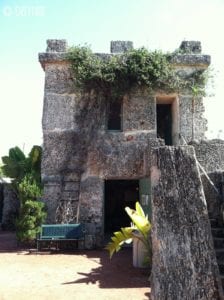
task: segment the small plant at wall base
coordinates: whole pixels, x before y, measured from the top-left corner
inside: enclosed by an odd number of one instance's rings
[[[124,208],[133,223],[133,225],[129,227],[124,227],[119,231],[113,233],[115,234],[111,237],[111,241],[107,245],[105,249],[109,251],[110,257],[111,259],[115,252],[119,251],[124,243],[131,243],[135,239],[141,242],[144,246],[146,255],[145,256],[145,261],[150,268],[151,266],[152,252],[151,245],[151,241],[150,234],[151,226],[150,222],[144,212],[139,202],[136,202],[136,208],[135,210],[128,207]]]
[[[38,200],[42,194],[42,189],[30,175],[26,175],[18,187],[19,191],[20,206],[19,215],[16,221],[16,235],[18,240],[22,242],[30,242],[35,239],[41,228],[41,225],[44,221],[46,217],[46,213],[44,203]]]
[[[39,146],[33,146],[28,156],[27,157],[19,147],[14,147],[9,150],[9,155],[2,157],[3,164],[2,168],[4,175],[12,179],[12,187],[16,194],[19,200],[20,206],[18,214],[15,223],[17,239],[22,242],[29,242],[35,239],[37,234],[40,230],[40,225],[44,222],[46,215],[44,204],[39,199],[42,194],[41,171],[41,162],[42,148]]]
[[[172,54],[165,53],[165,54],[160,51],[149,51],[145,48],[130,50],[122,54],[110,55],[98,55],[93,53],[89,47],[83,46],[77,46],[70,48],[67,54],[67,58],[71,63],[71,67],[76,86],[88,89],[94,88],[100,92],[105,92],[108,96],[108,93],[116,96],[118,95],[122,95],[131,88],[137,86],[142,87],[146,87],[151,91],[179,92],[183,88],[192,88],[192,79],[194,82],[194,87],[200,88],[201,95],[205,94],[205,78],[207,75],[202,71],[196,70],[189,78],[185,78],[177,73],[173,67],[171,62],[172,58]]]

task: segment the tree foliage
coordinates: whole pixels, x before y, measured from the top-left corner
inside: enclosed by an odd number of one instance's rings
[[[18,240],[23,242],[28,241],[35,239],[37,233],[39,232],[41,223],[43,223],[46,216],[44,205],[39,199],[42,195],[41,172],[41,162],[42,148],[39,146],[33,146],[30,152],[27,157],[19,147],[14,147],[9,150],[9,155],[2,157],[3,164],[2,169],[4,175],[12,179],[12,185],[18,197],[20,202],[20,206],[18,218],[16,220],[16,233]]]
[[[28,156],[29,157],[26,157],[22,150],[18,147],[17,146],[15,147],[10,149],[9,152],[8,156],[3,156],[2,159],[3,164],[2,169],[3,174],[7,177],[11,178],[13,182],[17,186],[23,179],[27,174],[30,174],[39,185],[41,181],[41,162],[42,148],[39,146],[33,146]]]

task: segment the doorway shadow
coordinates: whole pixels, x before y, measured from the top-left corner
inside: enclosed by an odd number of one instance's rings
[[[150,288],[149,275],[149,268],[134,268],[132,265],[132,248],[123,248],[120,252],[115,254],[111,260],[110,260],[108,252],[105,250],[90,250],[85,252],[87,259],[92,260],[98,259],[99,263],[99,266],[90,270],[91,271],[87,273],[81,272],[76,273],[81,277],[78,279],[62,283],[66,285],[73,284],[98,284],[100,288],[104,288],[108,289],[115,288]]]

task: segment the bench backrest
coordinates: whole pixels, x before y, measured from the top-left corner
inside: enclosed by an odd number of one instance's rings
[[[75,224],[45,224],[41,226],[40,238],[43,239],[78,239],[83,237],[84,235],[84,225],[79,223]]]

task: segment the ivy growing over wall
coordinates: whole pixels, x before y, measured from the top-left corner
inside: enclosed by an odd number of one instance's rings
[[[178,74],[173,66],[171,61],[174,54],[167,53],[163,53],[160,51],[149,51],[145,48],[136,49],[120,54],[113,55],[101,54],[94,54],[88,46],[76,46],[71,48],[70,48],[67,54],[67,59],[70,60],[75,82],[76,85],[83,88],[94,88],[101,91],[110,91],[116,94],[122,94],[132,87],[146,87],[151,91],[179,92],[180,90],[187,89],[191,89],[192,93],[196,91],[201,95],[205,95],[205,87],[207,78],[207,74],[202,70],[197,70],[188,77]]]

